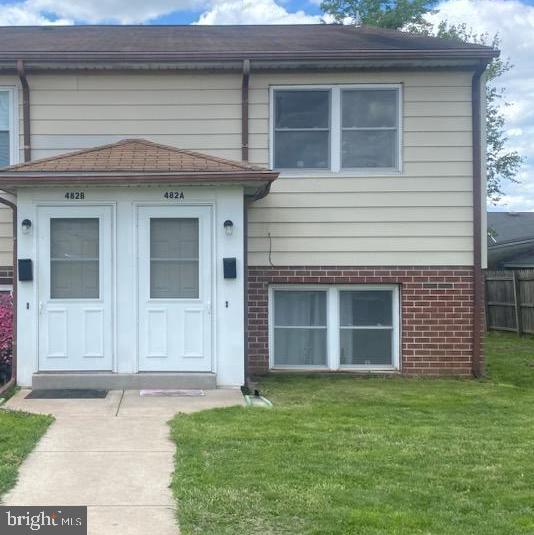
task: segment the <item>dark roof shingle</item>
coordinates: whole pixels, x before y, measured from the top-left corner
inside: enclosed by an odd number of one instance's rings
[[[502,244],[534,239],[534,212],[488,212],[488,230],[490,237],[488,241],[488,246],[502,245]]]
[[[489,57],[496,52],[489,47],[377,28],[322,24],[318,25],[265,25],[211,26],[194,25],[182,26],[112,26],[108,25],[86,26],[0,27],[0,61],[10,59],[81,58],[85,57],[126,58],[150,57],[180,59],[203,59],[226,58],[230,59],[279,58],[360,57],[365,54],[391,56],[410,52],[414,55],[419,54],[425,57],[430,54],[456,55],[460,57]]]

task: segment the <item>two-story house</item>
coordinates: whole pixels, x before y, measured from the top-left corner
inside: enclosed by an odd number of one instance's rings
[[[497,52],[490,48],[391,31],[335,25],[301,26],[110,26],[1,28],[0,37],[0,162],[15,164],[0,171],[0,188],[17,213],[17,374],[19,384],[42,388],[242,385],[246,376],[274,370],[301,370],[468,375],[482,371],[480,269],[486,263],[480,241],[485,238],[484,108],[483,71]],[[8,269],[8,237],[4,223],[2,264]]]

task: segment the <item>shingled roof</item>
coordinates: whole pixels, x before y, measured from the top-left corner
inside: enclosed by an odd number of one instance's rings
[[[488,246],[493,247],[527,241],[534,241],[534,212],[488,212],[487,216],[488,220],[488,227],[489,235]]]
[[[21,59],[26,61],[113,60],[125,60],[178,61],[183,60],[308,59],[425,58],[452,58],[489,59],[498,54],[493,48],[485,46],[403,32],[362,26],[323,24],[319,25],[267,25],[211,26],[197,25],[87,26],[0,27],[0,61]]]
[[[254,181],[273,181],[279,174],[244,162],[239,162],[159,144],[142,139],[126,139],[115,143],[82,150],[11,166],[0,170],[0,184],[28,184],[38,182],[51,183],[62,182],[111,182],[124,180],[135,182],[215,181],[219,182]]]

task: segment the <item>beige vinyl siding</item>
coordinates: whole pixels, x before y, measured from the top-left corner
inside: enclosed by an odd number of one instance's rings
[[[273,185],[271,194],[250,207],[249,261],[251,265],[384,265],[468,265],[472,263],[471,134],[471,75],[466,72],[398,72],[335,73],[252,73],[250,80],[250,163],[269,166],[269,87],[273,85],[383,83],[402,84],[403,104],[402,173],[387,176],[330,174],[293,177],[283,176]],[[143,137],[158,142],[233,159],[241,158],[241,77],[239,73],[215,73],[146,72],[142,73],[118,73],[36,74],[29,77],[32,94],[32,142],[34,159],[133,137]]]
[[[13,262],[12,249],[13,242],[12,237],[12,210],[4,205],[0,205],[0,267],[12,266]]]
[[[0,267],[11,267],[13,263],[13,247],[12,212],[10,208],[4,205],[0,204]],[[17,88],[17,97],[18,105],[17,109],[18,117],[18,141],[19,149],[18,153],[19,161],[23,161],[22,116],[22,100],[20,86],[17,76],[0,76],[0,86],[5,87],[12,87]],[[3,193],[0,190],[0,197]]]
[[[462,72],[382,73],[258,74],[251,77],[252,148],[269,147],[269,118],[267,105],[270,86],[328,84],[389,83],[402,84],[403,102],[402,173],[374,176],[322,173],[316,172],[308,176],[284,174],[273,186],[270,195],[252,205],[250,215],[249,261],[251,265],[453,265],[472,265],[471,74]],[[269,164],[267,152],[264,160],[257,163]]]
[[[210,153],[224,158],[241,159],[241,76],[237,73],[189,73],[171,72],[145,73],[88,73],[53,75],[35,75],[30,77],[32,92],[32,134],[33,156],[37,158],[108,143],[129,137],[142,137],[164,144]]]

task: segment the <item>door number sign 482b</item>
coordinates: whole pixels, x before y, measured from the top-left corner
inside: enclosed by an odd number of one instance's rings
[[[85,192],[66,192],[64,196],[66,200],[81,200],[85,199]]]

